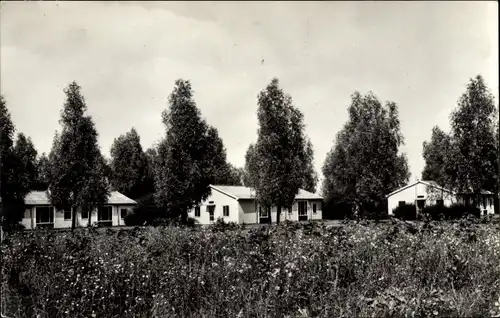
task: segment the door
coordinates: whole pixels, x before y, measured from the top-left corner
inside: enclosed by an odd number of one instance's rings
[[[264,208],[260,206],[259,207],[259,223],[262,224],[267,224],[269,223],[269,219],[271,214],[270,212],[270,208]]]
[[[307,201],[299,201],[298,204],[298,215],[299,221],[306,221],[308,220],[307,209]]]
[[[208,205],[207,208],[207,210],[209,214],[209,221],[212,222],[214,221],[214,215],[215,209],[215,205]]]
[[[98,225],[101,226],[112,226],[112,207],[110,206],[101,206],[99,207],[98,208]]]

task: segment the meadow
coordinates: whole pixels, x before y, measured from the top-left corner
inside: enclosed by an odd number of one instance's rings
[[[329,226],[319,223],[285,223],[275,226],[243,230],[236,226],[219,225],[207,228],[152,227],[129,230],[108,230],[84,229],[73,232],[29,231],[10,234],[2,247],[2,288],[9,317],[313,317],[461,316],[466,317],[500,315],[500,225],[491,223],[483,224],[466,220],[445,223],[434,221],[412,223],[393,220],[386,223],[362,222],[347,222],[341,226]]]

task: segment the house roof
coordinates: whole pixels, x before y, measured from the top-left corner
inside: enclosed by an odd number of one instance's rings
[[[212,185],[209,186],[213,189],[229,196],[237,200],[246,199],[255,199],[255,191],[253,188],[241,186]],[[309,200],[315,199],[322,200],[323,198],[316,194],[306,191],[300,188],[298,193],[295,198],[296,200],[307,199],[311,199]]]
[[[50,204],[50,202],[47,191],[31,191],[25,198],[25,205],[46,205]],[[118,205],[121,204],[126,205],[131,204],[135,204],[137,202],[116,191],[112,191],[109,196],[107,204],[114,204]]]
[[[395,194],[412,187],[418,184],[423,184],[440,190],[445,191],[452,194],[456,194],[453,191],[442,187],[435,182],[436,181],[430,181],[418,180],[405,186],[394,191],[387,195],[386,194],[386,198],[387,198]]]

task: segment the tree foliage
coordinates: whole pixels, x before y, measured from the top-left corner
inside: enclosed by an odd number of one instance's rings
[[[133,127],[129,132],[116,138],[111,148],[111,186],[116,190],[131,198],[136,199],[144,195],[154,191],[150,173],[149,172],[149,163],[147,155],[143,152],[139,135]]]
[[[49,157],[51,169],[50,168],[49,195],[51,202],[57,209],[72,208],[72,228],[76,227],[76,209],[91,212],[96,206],[106,203],[109,195],[109,188],[108,177],[110,172],[105,160],[100,151],[97,140],[98,135],[91,117],[85,114],[87,107],[80,87],[76,82],[72,82],[65,90],[66,100],[61,113],[62,132],[55,135],[52,149]],[[92,220],[89,214],[89,225]]]
[[[166,138],[160,142],[157,150],[158,154],[155,164],[155,199],[158,206],[164,208],[172,216],[181,216],[182,222],[187,223],[187,211],[208,197],[210,193],[209,185],[220,180],[222,171],[227,168],[225,150],[215,128],[209,126],[201,116],[200,111],[197,107],[193,97],[193,92],[189,81],[180,79],[175,82],[175,87],[169,98],[169,107],[162,115],[166,130]]]
[[[450,185],[449,173],[447,163],[448,158],[453,155],[452,150],[452,141],[449,135],[442,131],[439,127],[435,126],[432,131],[432,134],[430,142],[423,142],[423,155],[425,162],[425,166],[422,175],[422,179],[425,180],[435,181],[440,185],[445,187]]]
[[[16,224],[22,219],[24,212],[24,198],[30,192],[32,170],[29,171],[25,169],[30,167],[32,161],[34,148],[30,140],[20,133],[14,145],[14,138],[15,128],[13,124],[4,98],[0,94],[0,200],[0,215],[4,226],[11,226]],[[36,150],[33,155],[36,157]]]
[[[250,146],[246,156],[247,178],[246,182],[252,184],[256,192],[256,198],[260,205],[268,207],[273,205],[278,207],[277,220],[278,223],[281,207],[288,207],[292,205],[299,189],[305,185],[310,189],[315,186],[314,176],[307,178],[304,173],[312,168],[313,154],[311,145],[305,133],[305,126],[303,122],[303,115],[298,109],[294,107],[290,96],[285,94],[279,86],[279,80],[274,78],[271,82],[258,96],[258,109],[257,113],[259,124],[257,144]]]
[[[452,138],[454,142],[455,150],[451,165],[453,167],[452,180],[455,189],[461,192],[469,192],[478,193],[482,190],[494,191],[497,189],[498,175],[498,144],[495,143],[495,129],[494,125],[496,111],[493,97],[490,91],[487,87],[482,77],[479,75],[469,81],[467,89],[458,102],[458,106],[451,115]]]
[[[36,162],[36,180],[33,186],[33,190],[43,191],[48,189],[49,185],[50,177],[50,162],[48,156],[44,153],[42,153]]]
[[[397,105],[392,102],[388,102],[383,106],[374,95],[370,92],[364,96],[356,92],[352,96],[351,104],[348,109],[349,119],[337,136],[335,144],[328,154],[323,167],[324,178],[323,185],[323,194],[327,204],[331,207],[337,205],[341,206],[345,209],[344,214],[350,214],[355,211],[363,213],[378,213],[384,210],[385,200],[385,195],[400,187],[409,180],[409,170],[406,155],[399,153],[399,148],[404,142],[400,129]]]
[[[499,156],[498,131],[498,111],[495,106],[493,97],[482,77],[479,75],[469,81],[466,92],[459,98],[457,107],[450,116],[451,134],[447,135],[435,127],[430,143],[424,143],[424,158],[426,162],[424,173],[427,178],[435,181],[450,189],[463,193],[479,193],[483,190],[496,192],[498,188],[499,172],[498,164]]]
[[[18,164],[16,168],[17,172],[17,181],[22,189],[27,189],[31,190],[36,183],[37,179],[37,152],[30,138],[25,136],[23,133],[19,133],[16,140],[14,147],[14,154],[17,160]]]

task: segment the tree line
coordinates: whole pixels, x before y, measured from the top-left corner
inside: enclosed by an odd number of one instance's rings
[[[209,184],[243,185],[255,188],[256,200],[264,206],[290,207],[300,188],[316,193],[318,177],[313,164],[314,156],[312,144],[305,131],[304,116],[294,104],[291,96],[285,93],[275,78],[257,95],[258,138],[249,147],[245,156],[245,166],[237,168],[227,161],[225,148],[216,128],[207,123],[196,104],[190,80],[177,79],[168,100],[168,105],[161,115],[165,130],[165,136],[153,147],[143,150],[138,132],[133,128],[113,141],[110,160],[103,156],[98,145],[98,134],[93,120],[87,113],[87,106],[80,86],[74,81],[64,89],[66,97],[60,116],[60,131],[56,132],[50,153],[39,156],[30,138],[19,132],[14,139],[15,131],[4,97],[0,97],[0,158],[2,219],[5,225],[17,224],[24,215],[24,198],[30,190],[47,190],[51,203],[58,209],[72,209],[74,228],[76,211],[91,212],[97,206],[105,203],[111,190],[116,190],[140,202],[134,215],[139,222],[168,218],[187,222],[188,211],[210,195]],[[337,135],[333,145],[324,162],[322,191],[325,200],[324,215],[332,217],[376,216],[385,211],[385,195],[407,183],[410,175],[407,158],[399,149],[404,144],[396,103],[389,101],[383,105],[371,91],[364,95],[355,92],[348,107],[349,118]],[[453,189],[494,190],[498,188],[498,111],[495,107],[493,99],[482,78],[478,75],[469,84],[451,117],[452,133],[447,135],[437,127],[433,129],[431,141],[423,144],[423,154],[426,164],[422,178],[440,183]]]

